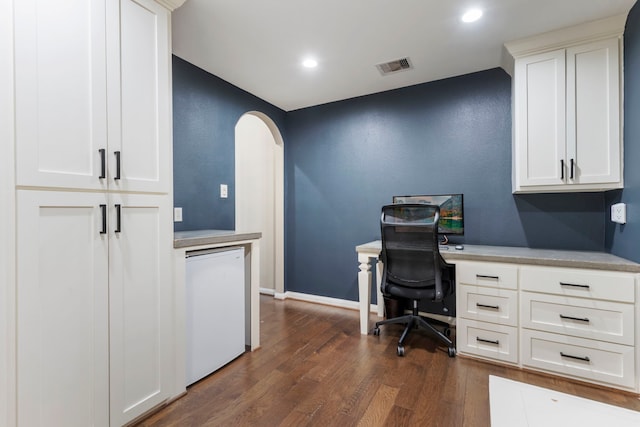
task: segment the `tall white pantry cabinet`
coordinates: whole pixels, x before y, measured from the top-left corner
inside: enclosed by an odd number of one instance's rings
[[[3,304],[14,313],[14,322],[4,319],[5,340],[16,356],[6,356],[6,366],[13,366],[15,374],[0,385],[8,415],[0,424],[27,426],[119,426],[133,420],[171,397],[173,347],[171,324],[173,227],[172,216],[172,167],[170,15],[172,3],[149,0],[2,0],[4,7],[13,7],[13,71],[1,70],[13,80],[13,152],[15,156],[14,193],[5,197],[14,200],[15,211],[2,210],[0,217],[8,216],[15,232],[15,289],[5,289]]]

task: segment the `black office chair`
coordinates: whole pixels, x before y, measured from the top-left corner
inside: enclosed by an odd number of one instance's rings
[[[411,329],[419,326],[433,333],[448,346],[448,355],[453,358],[456,353],[455,346],[449,337],[450,331],[448,324],[432,319],[427,320],[419,315],[418,304],[420,300],[441,301],[454,290],[454,282],[443,277],[443,269],[450,267],[442,258],[439,251],[437,230],[440,214],[440,207],[424,204],[396,204],[382,206],[381,225],[382,244],[381,259],[384,265],[381,283],[381,290],[384,295],[412,300],[412,313],[377,322],[373,331],[374,335],[380,335],[380,326],[388,324],[407,324],[398,342],[397,352],[398,356],[405,356],[404,342]],[[434,323],[444,327],[444,333],[434,327]]]

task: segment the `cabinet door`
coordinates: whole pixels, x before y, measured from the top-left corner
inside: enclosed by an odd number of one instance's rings
[[[108,293],[108,248],[107,235],[102,233],[102,214],[100,206],[106,204],[105,195],[92,193],[50,192],[26,191],[17,194],[17,386],[17,408],[19,425],[28,426],[46,425],[69,426],[107,426],[109,422]]]
[[[517,185],[522,187],[546,185],[559,185],[564,183],[563,165],[565,156],[565,140],[566,136],[565,125],[565,50],[559,50],[517,59],[515,66],[515,132],[514,157]]]
[[[111,400],[111,424],[117,426],[123,425],[169,398],[168,383],[171,373],[169,356],[172,348],[170,322],[172,316],[171,306],[172,254],[173,246],[170,198],[166,196],[124,194],[111,196],[110,211],[110,257],[109,276],[110,288]]]
[[[101,158],[98,149],[107,149],[105,17],[105,0],[71,0],[63,2],[21,0],[15,2],[15,67],[17,184],[27,186],[68,187],[72,188],[95,189],[106,187],[106,180],[101,180]]]
[[[152,0],[122,0],[109,3],[109,29],[118,29],[109,35],[109,115],[109,157],[111,175],[110,188],[137,191],[168,193],[171,187],[172,153],[170,97],[171,92],[170,75],[170,42],[169,35],[170,13]],[[120,179],[115,179],[119,169]]]
[[[567,154],[569,182],[576,184],[616,183],[621,181],[620,122],[619,55],[618,38],[567,48]],[[573,172],[570,168],[573,160]]]

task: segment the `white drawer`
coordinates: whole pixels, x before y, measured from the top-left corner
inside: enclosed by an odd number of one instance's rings
[[[544,370],[571,377],[635,390],[634,347],[554,334],[531,330],[522,329],[522,365]]]
[[[520,289],[525,290],[571,296],[625,302],[635,302],[635,275],[631,273],[578,269],[529,266],[521,266],[520,271]]]
[[[517,291],[468,285],[463,284],[458,286],[456,291],[458,296],[457,311],[457,316],[475,320],[497,323],[513,326],[517,326],[518,318],[518,296]]]
[[[456,343],[458,352],[462,354],[469,354],[488,358],[504,362],[513,363],[518,363],[518,351],[517,328],[508,326],[499,325],[460,318],[458,318],[456,325]]]
[[[521,323],[522,327],[598,340],[630,345],[634,345],[634,304],[612,302],[526,292],[521,292]]]
[[[516,290],[518,287],[518,267],[513,264],[507,264],[484,262],[461,261],[456,264],[456,282],[463,284],[501,288],[512,289]]]

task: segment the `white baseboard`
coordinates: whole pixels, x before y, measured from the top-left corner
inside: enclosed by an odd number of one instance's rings
[[[355,301],[334,298],[309,294],[288,291],[283,294],[277,294],[273,297],[283,300],[290,299],[314,303],[349,309],[355,310],[359,310],[359,302]],[[377,305],[371,303],[370,311],[377,314]]]
[[[262,294],[266,295],[275,296],[276,293],[274,289],[260,287],[259,289],[259,293]]]
[[[273,295],[275,299],[282,300],[290,299],[344,308],[355,310],[359,310],[359,302],[309,294],[288,291],[284,293],[270,293],[265,292],[265,294]],[[420,315],[428,318],[432,318],[449,324],[452,328],[456,328],[456,318],[432,313],[419,312]],[[370,308],[370,312],[377,314],[377,304],[371,304]],[[405,312],[410,314],[410,309]]]

